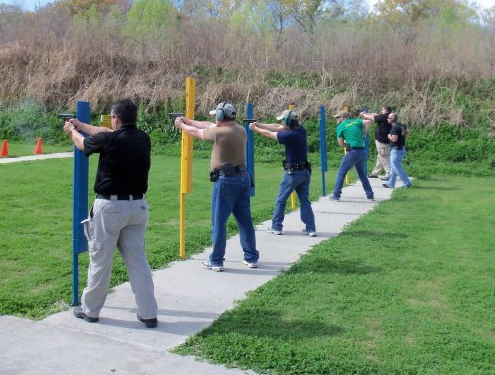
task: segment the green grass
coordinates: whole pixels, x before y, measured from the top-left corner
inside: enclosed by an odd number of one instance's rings
[[[39,319],[60,310],[72,300],[72,188],[73,160],[69,158],[7,164],[0,164],[2,215],[0,222],[0,309],[0,315],[14,315]],[[180,159],[153,154],[147,198],[150,205],[150,221],[146,239],[148,258],[153,269],[165,268],[172,261],[178,259],[179,245],[179,187]],[[211,245],[210,234],[210,204],[211,184],[208,178],[209,160],[196,158],[193,169],[194,174],[192,192],[186,197],[186,255],[199,252]],[[270,219],[283,169],[277,165],[261,165],[256,166],[256,195],[252,200],[252,212],[255,223]],[[111,285],[115,286],[127,280],[127,273],[120,256],[116,253]],[[87,254],[83,252],[80,256],[80,291],[85,286],[87,263]],[[312,200],[321,196],[321,182],[320,173],[317,169],[311,191]],[[93,200],[93,185],[97,159],[93,156],[90,160],[90,205]],[[228,224],[229,236],[237,232],[237,227],[233,218]],[[333,181],[334,176],[327,174],[327,181]]]
[[[353,223],[337,238],[319,244],[287,272],[251,293],[232,310],[227,312],[211,326],[175,350],[179,353],[196,355],[213,362],[277,374],[495,374],[495,243],[494,238],[495,208],[493,179],[443,176],[424,180],[416,180],[414,188],[395,191],[392,200],[382,203],[369,214]]]
[[[23,142],[14,142],[8,141],[8,158],[12,158],[16,157],[33,155],[36,145],[36,140],[31,144]],[[69,152],[74,150],[74,146],[69,144],[65,145],[59,144],[45,144],[42,140],[42,153],[45,154],[55,153],[62,152]]]

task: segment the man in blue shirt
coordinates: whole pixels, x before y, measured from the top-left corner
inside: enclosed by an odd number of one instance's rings
[[[299,117],[296,111],[286,110],[276,119],[282,122],[279,124],[268,124],[256,122],[250,125],[250,129],[268,138],[274,139],[285,146],[285,152],[286,156],[283,165],[285,173],[281,182],[278,195],[276,200],[271,227],[267,230],[271,233],[278,235],[283,234],[282,230],[287,200],[293,191],[296,191],[300,202],[300,213],[301,219],[304,224],[303,233],[312,237],[316,237],[316,229],[314,216],[309,198],[309,188],[311,172],[311,167],[307,157],[307,137],[305,128],[299,122]]]

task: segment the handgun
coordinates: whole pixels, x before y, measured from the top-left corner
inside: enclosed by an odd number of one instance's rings
[[[183,117],[186,115],[183,113],[177,113],[171,112],[173,113],[168,113],[168,116],[171,118],[175,120],[175,119],[179,117]]]
[[[252,124],[250,123],[258,122],[258,120],[256,119],[243,119],[243,123],[247,123]]]
[[[75,114],[67,113],[61,113],[56,115],[58,116],[56,117],[63,119],[65,123],[68,119],[76,118],[76,116]]]

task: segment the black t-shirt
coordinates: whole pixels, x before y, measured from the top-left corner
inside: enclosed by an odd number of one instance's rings
[[[105,194],[142,194],[146,193],[148,185],[148,175],[150,167],[150,161],[151,143],[148,135],[133,125],[127,125],[114,132],[103,132],[84,139],[84,152],[86,156],[96,153],[100,153],[97,173],[95,181],[94,189],[96,193]]]
[[[388,138],[388,134],[390,133],[392,127],[391,124],[389,124],[387,120],[390,113],[386,113],[384,114],[379,114],[375,116],[374,115],[374,120],[377,124],[375,131],[375,138],[378,142],[387,144],[391,142]]]
[[[397,135],[398,137],[396,142],[390,142],[390,146],[393,148],[401,149],[404,147],[405,143],[405,135],[407,128],[406,126],[400,123],[397,123],[392,127],[390,135]]]

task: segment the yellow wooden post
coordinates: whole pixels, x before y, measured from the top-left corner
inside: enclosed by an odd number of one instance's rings
[[[179,255],[183,260],[185,257],[185,198],[186,194],[190,192],[192,187],[193,147],[193,137],[183,131],[182,133],[181,154],[181,181],[180,204],[180,250]],[[185,117],[189,119],[194,119],[195,115],[195,79],[187,76],[186,81],[186,104]]]
[[[297,209],[296,196],[296,195],[294,191],[291,194],[291,207],[293,211]],[[292,104],[290,104],[288,108],[288,109],[292,111],[295,110],[295,106]]]
[[[351,184],[350,183],[350,178],[349,173],[347,173],[345,179],[346,186],[347,185]],[[349,112],[349,109],[346,105],[344,108],[344,111]],[[344,155],[346,155],[347,151],[345,147],[344,148]]]
[[[345,178],[345,182],[347,186],[348,185],[350,184],[350,180],[349,173],[347,173]],[[345,146],[344,149],[344,155],[346,155],[347,151]]]
[[[101,115],[100,118],[100,126],[105,127],[107,128],[112,129],[111,122],[111,115]]]

